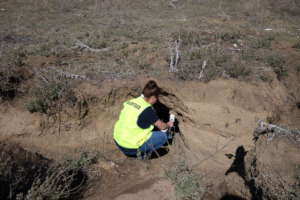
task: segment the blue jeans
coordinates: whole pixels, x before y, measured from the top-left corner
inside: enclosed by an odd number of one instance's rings
[[[159,131],[154,131],[153,130],[152,135],[142,146],[137,149],[129,149],[122,147],[115,142],[118,147],[125,155],[130,156],[137,156],[138,152],[140,152],[143,154],[144,154],[150,153],[160,148],[165,144],[166,144],[168,139],[167,134],[167,133]]]

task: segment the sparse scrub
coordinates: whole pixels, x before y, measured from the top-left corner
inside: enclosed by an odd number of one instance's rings
[[[232,78],[246,77],[250,75],[251,73],[251,69],[250,69],[248,65],[248,67],[241,64],[234,64],[230,66],[229,66],[226,71],[228,75]]]
[[[288,72],[285,65],[286,63],[283,57],[282,57],[278,55],[271,55],[266,58],[266,60],[267,64],[271,67],[276,74],[279,81],[280,80],[284,77],[288,75]]]
[[[38,112],[50,115],[52,115],[58,112],[59,107],[63,104],[68,105],[75,105],[75,104],[77,100],[71,88],[70,87],[69,83],[65,83],[62,82],[58,83],[54,83],[42,84],[40,87],[32,89],[32,93],[33,99],[25,105],[29,112]]]
[[[79,158],[75,159],[66,159],[64,165],[70,166],[70,167],[75,169],[80,168],[87,167],[92,164],[94,164],[97,160],[98,154],[94,154],[89,152],[83,151],[82,153],[81,151]]]
[[[55,164],[48,168],[45,174],[35,178],[35,179],[30,189],[23,200],[33,200],[44,199],[55,200],[80,198],[81,192],[83,192],[87,178],[84,169],[88,167],[92,164],[96,162],[96,156],[91,154],[87,152],[81,152],[79,159],[68,159],[61,164]]]
[[[30,189],[27,193],[25,197],[21,198],[20,199],[21,195],[19,195],[19,200],[36,200],[45,199],[54,200],[69,199],[73,199],[75,195],[80,195],[86,181],[86,178],[81,168],[73,168],[72,166],[64,165],[54,165],[47,170],[45,174],[40,177],[36,177]]]
[[[296,177],[295,175],[296,181],[293,187],[293,196],[296,198],[300,198],[300,165],[298,165],[296,171]]]
[[[203,58],[201,50],[194,50],[196,51],[192,51],[190,56],[190,60],[201,60]]]
[[[300,65],[297,65],[296,67],[296,71],[299,72],[300,72]]]
[[[8,67],[5,69],[0,70],[0,100],[9,100],[14,98],[18,92],[18,88],[20,83],[23,78],[22,76],[18,76],[18,75],[15,70],[9,67]]]
[[[260,73],[256,67],[258,62],[263,62],[263,61],[255,50],[251,45],[252,44],[245,35],[238,30],[233,31],[222,31],[218,33],[208,34],[205,32],[183,32],[179,34],[183,45],[181,51],[182,54],[179,65],[179,71],[175,73],[176,77],[182,80],[192,80],[199,79],[199,75],[201,72],[201,81],[208,81],[216,79],[220,77],[227,78],[236,78],[247,81],[257,79],[256,74]],[[260,45],[261,48],[268,48],[273,37],[269,36],[263,39],[267,44]],[[201,67],[205,61],[207,64],[206,68],[202,70]]]
[[[271,6],[271,7],[273,10],[281,14],[281,16],[284,12],[284,14],[288,14],[292,16],[299,16],[300,14],[300,5],[299,1],[295,0],[283,0],[285,1],[279,0],[270,0],[266,2]]]
[[[294,48],[300,50],[300,41],[299,41],[293,45],[292,48]]]
[[[183,46],[192,46],[199,47],[206,44],[214,39],[214,36],[204,32],[186,31],[181,31],[183,32],[175,33],[171,34],[172,41],[176,41],[179,37],[181,41]]]
[[[226,42],[237,42],[238,39],[241,39],[242,36],[240,32],[238,31],[236,32],[221,32],[219,38],[220,36],[220,39]]]
[[[22,91],[21,87],[20,86],[22,81],[26,80],[28,78],[25,73],[26,73],[26,70],[24,66],[24,61],[26,58],[26,52],[21,48],[17,50],[6,50],[2,52],[3,56],[1,57],[0,55],[1,60],[0,67],[0,101],[3,100],[12,100],[16,95],[21,93]]]
[[[190,169],[189,168],[183,160],[182,162],[178,163],[178,165],[171,169],[166,171],[166,176],[172,181],[175,186],[175,190],[177,198],[181,200],[201,200],[203,195],[206,190],[204,183],[200,180],[202,179]]]
[[[272,82],[273,79],[269,76],[265,74],[261,74],[259,77],[262,81],[266,82],[270,82],[268,83]]]
[[[0,143],[1,154],[0,157],[0,175],[1,179],[0,182],[1,192],[0,194],[1,200],[9,200],[13,199],[20,200],[63,200],[80,199],[85,189],[87,180],[86,170],[95,160],[93,155],[83,153],[78,159],[71,159],[58,163],[45,158],[40,154],[29,152],[14,144],[8,144]]]
[[[274,37],[270,35],[265,35],[267,36],[262,36],[259,38],[257,38],[253,39],[252,46],[254,48],[258,48],[256,49],[263,48],[267,49],[271,48],[272,41],[274,40]]]

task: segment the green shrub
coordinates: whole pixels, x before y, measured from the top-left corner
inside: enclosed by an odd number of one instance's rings
[[[48,108],[49,110],[49,105],[44,101],[41,99],[35,99],[31,101],[26,104],[25,106],[28,111],[32,113],[36,112],[43,113],[47,113]]]
[[[73,105],[76,103],[77,99],[74,94],[72,90],[69,88],[68,84],[62,83],[54,83],[50,84],[45,84],[38,88],[34,88],[32,91],[32,96],[33,96],[32,100],[28,102],[25,106],[28,111],[34,113],[32,112],[37,112],[51,115],[55,113],[60,109],[58,104],[65,104],[67,103]]]
[[[246,77],[250,75],[251,74],[251,70],[247,67],[241,64],[234,64],[230,66],[229,66],[226,71],[228,75],[232,78]]]
[[[267,82],[272,82],[272,78],[269,76],[265,74],[261,74],[260,76],[259,74],[259,77],[262,81]]]

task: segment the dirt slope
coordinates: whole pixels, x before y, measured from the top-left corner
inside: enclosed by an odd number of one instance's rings
[[[56,123],[52,124],[39,114],[31,114],[25,110],[22,103],[16,101],[14,106],[1,105],[1,137],[9,141],[17,142],[24,146],[56,160],[63,159],[69,155],[75,155],[83,151],[101,153],[101,161],[93,169],[101,171],[102,180],[95,180],[94,185],[89,192],[88,199],[109,199],[114,198],[137,199],[144,195],[147,200],[146,194],[153,194],[149,199],[173,199],[172,192],[168,196],[165,192],[171,190],[172,186],[165,178],[164,171],[174,165],[181,160],[185,160],[191,168],[204,175],[205,181],[210,187],[212,192],[216,188],[223,188],[211,198],[219,199],[228,192],[240,195],[241,191],[236,189],[240,184],[242,180],[233,174],[225,176],[225,172],[229,169],[233,162],[223,154],[234,154],[238,147],[242,146],[247,150],[253,147],[252,133],[258,119],[265,119],[274,115],[278,107],[282,107],[287,96],[287,90],[276,82],[272,85],[264,84],[252,84],[231,80],[223,80],[213,81],[207,84],[193,82],[188,84],[182,82],[176,83],[169,81],[159,81],[159,83],[170,95],[162,98],[161,102],[179,115],[179,126],[184,137],[177,135],[175,141],[168,154],[158,159],[147,161],[136,161],[125,158],[115,147],[112,138],[112,129],[121,107],[121,102],[138,94],[145,80],[140,79],[134,82],[126,81],[105,82],[105,87],[100,88],[87,84],[82,85],[77,89],[86,99],[90,99],[88,107],[90,114],[83,120],[63,115],[60,134],[57,133],[58,126]],[[46,129],[41,125],[47,123],[51,124]]]

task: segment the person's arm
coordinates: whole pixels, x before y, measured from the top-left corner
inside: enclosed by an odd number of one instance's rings
[[[163,130],[170,128],[168,127],[173,127],[174,123],[169,121],[168,123],[165,123],[161,120],[157,120],[154,124],[158,129]]]

